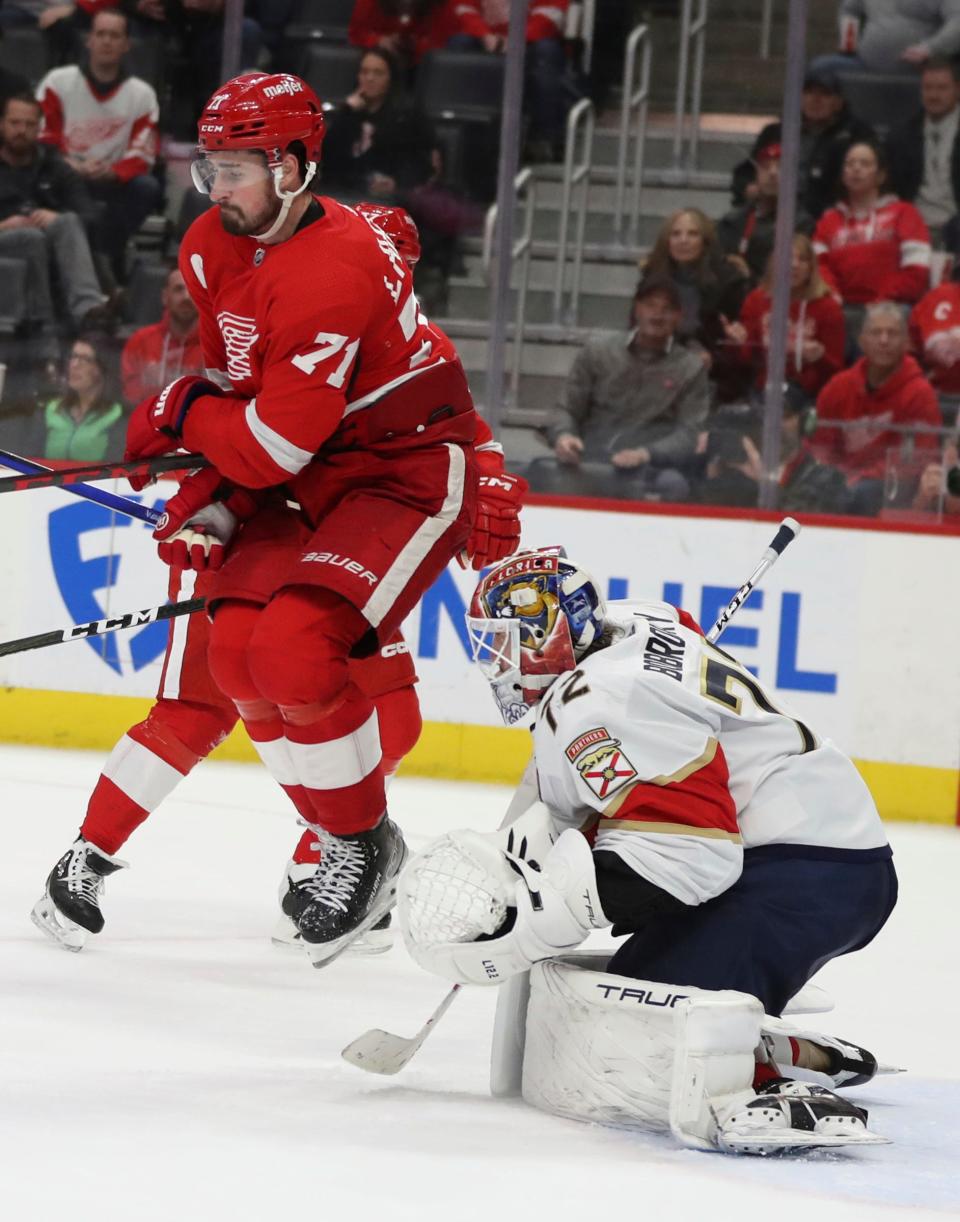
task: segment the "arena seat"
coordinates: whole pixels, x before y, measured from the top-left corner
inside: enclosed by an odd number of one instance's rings
[[[35,87],[50,67],[47,42],[42,32],[35,28],[15,28],[7,28],[0,39],[0,64],[8,70],[28,79]]]
[[[920,87],[919,78],[905,75],[887,75],[860,73],[840,74],[840,78],[843,94],[854,116],[870,124],[882,140],[892,128],[920,110]]]
[[[10,333],[23,320],[26,295],[27,263],[21,259],[2,257],[0,261],[0,333]]]
[[[296,17],[285,29],[283,40],[286,51],[286,58],[299,73],[310,44],[318,42],[338,44],[347,43],[348,29],[354,5],[354,0],[303,0]]]
[[[360,53],[358,49],[350,46],[319,42],[308,46],[304,51],[299,74],[317,93],[323,103],[338,104],[356,89]]]
[[[504,57],[484,53],[440,51],[426,55],[418,70],[416,85],[416,99],[419,106],[434,120],[490,121],[500,114],[503,88]]]

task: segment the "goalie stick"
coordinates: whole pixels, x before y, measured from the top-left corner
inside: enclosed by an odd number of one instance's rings
[[[152,608],[70,626],[0,644],[0,657],[24,651],[42,648],[74,640],[91,638],[109,633],[194,613],[204,609],[206,599],[201,598],[174,603],[168,603]]]
[[[341,1055],[347,1062],[367,1072],[388,1075],[397,1074],[412,1059],[462,989],[462,985],[456,982],[449,990],[418,1032],[413,1037],[404,1037],[379,1029],[371,1029],[359,1036],[342,1050]],[[800,531],[800,524],[794,518],[785,518],[748,579],[738,589],[728,605],[705,638],[712,643],[720,637],[732,618],[758,583]]]
[[[160,512],[131,499],[84,483],[64,484],[66,491],[73,495],[90,501],[129,517],[157,526],[161,517]],[[36,475],[57,474],[52,468],[29,460],[8,451],[0,450],[0,464],[27,476]]]
[[[160,456],[156,458],[129,462],[120,461],[51,469],[43,469],[32,475],[18,475],[0,478],[0,494],[38,488],[68,486],[84,480],[95,481],[127,477],[133,475],[162,475],[169,472],[200,469],[209,465],[209,460],[198,454],[176,454]]]

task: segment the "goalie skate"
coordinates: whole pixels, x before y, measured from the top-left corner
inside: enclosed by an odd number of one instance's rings
[[[856,1106],[823,1087],[783,1080],[771,1083],[753,1098],[739,1105],[718,1126],[717,1145],[724,1152],[741,1154],[800,1153],[810,1149],[887,1144],[890,1140],[867,1130],[867,1111]]]
[[[99,850],[80,836],[58,862],[48,877],[44,894],[32,909],[31,918],[38,929],[69,951],[77,952],[82,949],[90,933],[100,933],[105,923],[99,904],[107,877],[127,864]]]

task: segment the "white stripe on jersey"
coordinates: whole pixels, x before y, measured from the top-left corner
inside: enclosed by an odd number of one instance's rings
[[[252,435],[261,447],[277,465],[292,475],[298,474],[314,457],[313,452],[301,448],[289,441],[261,420],[256,409],[256,397],[248,402],[245,413],[245,420]]]
[[[373,627],[378,627],[399,597],[428,553],[458,516],[463,502],[465,469],[465,456],[460,446],[446,444],[449,460],[447,491],[445,499],[437,515],[426,519],[403,548],[361,610],[364,616]]]

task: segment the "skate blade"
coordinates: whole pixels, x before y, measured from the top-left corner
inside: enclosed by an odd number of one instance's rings
[[[403,855],[395,873],[381,895],[382,902],[376,904],[354,930],[338,939],[323,943],[304,943],[313,968],[323,969],[341,955],[374,925],[378,923],[395,905],[399,876],[409,856],[405,846]]]
[[[84,947],[89,933],[61,916],[50,898],[45,895],[34,906],[31,912],[31,919],[35,926],[48,937],[66,950],[72,952],[78,952]]]
[[[830,1134],[789,1130],[778,1133],[724,1134],[719,1136],[718,1143],[721,1150],[729,1153],[765,1155],[778,1153],[787,1154],[801,1154],[813,1149],[892,1144],[890,1139],[866,1130],[858,1133]]]
[[[372,928],[348,945],[344,953],[348,955],[363,956],[372,956],[385,953],[391,949],[393,944],[393,930],[376,930]],[[306,945],[300,933],[288,918],[282,917],[271,935],[271,941],[273,945],[283,950],[303,953]]]
[[[878,1063],[875,1076],[899,1074],[909,1072],[906,1068],[884,1065]]]

